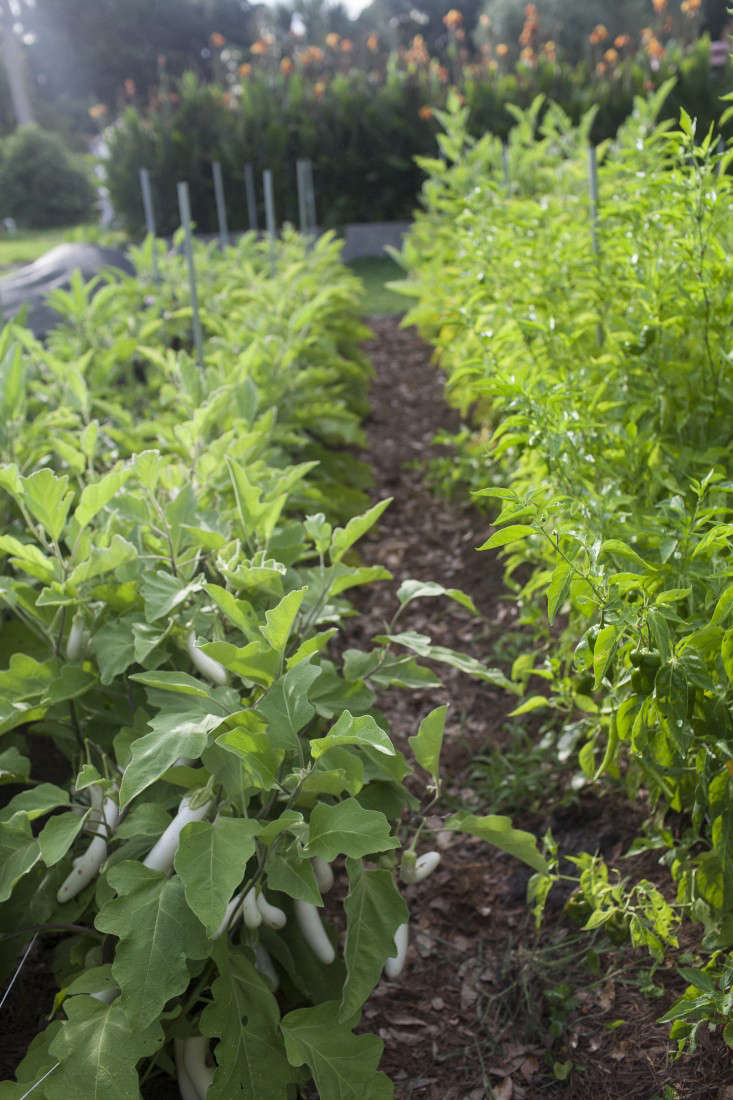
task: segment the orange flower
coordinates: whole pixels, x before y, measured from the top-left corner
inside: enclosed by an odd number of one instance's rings
[[[321,98],[326,88],[325,81],[319,79],[314,86],[314,94],[316,98]]]
[[[256,56],[264,55],[268,51],[269,47],[268,42],[261,38],[254,42],[250,48],[250,52]]]
[[[379,41],[378,37],[376,33],[373,32],[368,35],[366,42],[367,48],[370,52],[377,52],[379,45]]]
[[[596,66],[595,72],[599,76],[605,76],[607,69],[606,62],[600,61]]]
[[[425,105],[421,107],[418,113],[420,118],[423,120],[428,120],[432,118],[433,112],[430,106]]]
[[[448,79],[448,73],[445,67],[439,65],[437,69],[437,73],[438,79],[442,82],[446,82]]]
[[[525,46],[520,53],[520,60],[526,64],[533,65],[535,61],[535,54],[533,49],[529,46]]]
[[[238,72],[240,76],[244,78],[248,78],[252,72],[252,65],[249,63],[244,63],[239,66]]]
[[[499,43],[496,48],[496,53],[498,57],[503,58],[508,54],[509,48],[507,44],[503,43]]]
[[[283,74],[287,76],[292,72],[293,68],[293,61],[288,57],[283,57],[280,62],[280,70]]]
[[[462,13],[456,9],[450,9],[443,17],[443,23],[447,28],[452,29],[460,26],[463,21]]]
[[[340,41],[340,37],[336,32],[331,32],[326,35],[325,40],[326,45],[334,49],[338,47]]]
[[[693,18],[699,10],[701,5],[701,0],[684,0],[681,4],[681,11],[688,17]]]
[[[487,13],[482,13],[479,19],[480,25],[485,28],[489,28],[491,25],[491,20]]]
[[[614,46],[619,49],[622,49],[628,46],[631,42],[631,38],[629,34],[622,34],[617,36],[614,40]]]
[[[605,61],[611,65],[615,64],[618,60],[619,56],[617,50],[613,48],[610,48],[605,51],[604,56]]]
[[[597,24],[594,28],[589,37],[590,43],[594,45],[598,44],[604,41],[609,37],[609,33],[604,24]]]
[[[556,46],[555,41],[549,40],[544,45],[543,52],[547,59],[554,63],[557,59]]]
[[[667,4],[667,0],[652,0],[653,7],[656,14],[661,14],[666,8]]]
[[[226,41],[224,36],[218,32],[215,32],[210,35],[210,44],[215,48],[220,49],[224,46]]]
[[[347,38],[343,38],[340,43],[340,49],[342,53],[347,54],[351,53],[353,50],[353,41]]]
[[[656,37],[652,36],[647,45],[646,48],[648,56],[654,60],[659,61],[664,55],[666,51]]]
[[[127,77],[124,82],[124,87],[125,95],[129,98],[133,98],[135,94],[136,90],[136,85],[134,79]]]
[[[88,113],[93,120],[97,121],[104,117],[108,109],[106,105],[102,103],[98,103],[89,108]]]

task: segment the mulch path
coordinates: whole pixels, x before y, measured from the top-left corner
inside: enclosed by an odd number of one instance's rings
[[[386,1041],[381,1067],[394,1079],[396,1100],[529,1100],[552,1096],[576,1100],[733,1099],[733,1059],[718,1034],[702,1033],[697,1053],[675,1062],[666,1027],[655,1022],[685,987],[672,965],[649,976],[650,958],[629,948],[611,949],[600,936],[588,961],[589,934],[578,932],[562,911],[563,897],[551,901],[539,934],[524,901],[528,873],[516,861],[472,838],[440,830],[443,806],[432,822],[437,832],[424,846],[443,849],[443,863],[426,883],[407,888],[412,934],[407,968],[396,982],[383,982],[365,1007],[364,1025]],[[468,591],[482,615],[479,619],[447,600],[420,599],[409,606],[399,628],[424,631],[438,644],[461,650],[509,672],[512,658],[533,645],[516,622],[516,609],[502,581],[502,565],[493,554],[474,552],[488,535],[487,517],[470,504],[440,499],[429,488],[425,464],[449,452],[432,442],[436,432],[458,430],[458,414],[445,403],[440,373],[414,329],[401,329],[397,317],[370,321],[374,337],[366,346],[375,368],[366,456],[375,473],[373,500],[395,497],[375,531],[358,545],[364,561],[389,567],[395,579],[362,590],[353,598],[360,611],[348,641],[365,646],[396,610],[396,586],[407,577],[434,581]],[[511,735],[507,717],[515,699],[454,670],[438,667],[443,689],[417,692],[390,690],[378,699],[401,750],[431,707],[449,702],[442,766],[450,811],[463,803],[479,814],[497,812],[485,799],[471,765],[475,756],[504,745]],[[563,852],[600,851],[612,865],[641,828],[645,812],[605,785],[588,786],[569,802],[552,798],[553,785],[548,776],[549,803],[503,808],[517,826],[542,834],[550,827]],[[673,891],[653,852],[621,864],[624,874],[651,879],[670,897]]]
[[[442,688],[412,692],[389,689],[379,699],[399,747],[405,750],[422,717],[437,704],[449,703],[442,763],[446,796],[429,823],[434,831],[423,847],[439,847],[444,861],[430,879],[405,891],[411,910],[411,940],[406,969],[396,982],[382,982],[364,1009],[362,1027],[380,1035],[386,1045],[381,1067],[394,1080],[396,1100],[538,1100],[546,1097],[591,1100],[733,1100],[733,1064],[719,1034],[702,1032],[697,1054],[674,1062],[666,1028],[655,1021],[685,987],[672,965],[651,975],[649,958],[629,949],[610,949],[599,936],[589,957],[589,937],[574,928],[562,911],[563,897],[551,898],[543,928],[537,933],[525,902],[528,872],[516,861],[474,839],[442,830],[445,815],[464,804],[479,814],[497,812],[473,761],[512,744],[511,696],[454,670],[441,667]],[[384,564],[395,578],[351,593],[360,614],[350,621],[345,645],[365,648],[396,610],[396,586],[409,576],[467,590],[481,613],[478,618],[446,599],[415,600],[399,626],[428,633],[436,644],[461,650],[508,671],[513,658],[533,644],[519,624],[496,557],[474,551],[487,535],[487,518],[468,503],[441,500],[427,486],[425,462],[448,452],[432,443],[436,431],[458,429],[458,416],[444,402],[440,375],[414,330],[400,328],[398,318],[372,320],[373,339],[366,346],[376,369],[365,457],[375,470],[373,500],[395,497],[376,530],[358,545],[364,562]],[[501,806],[517,825],[540,834],[550,827],[564,852],[599,850],[611,863],[620,857],[644,820],[644,806],[630,807],[621,795],[601,783],[565,798],[557,797],[563,770],[548,762],[528,804]],[[54,983],[40,944],[26,965],[3,1015],[0,1074],[9,1074],[51,1005]],[[652,879],[670,896],[670,884],[653,853],[622,863],[624,872]],[[155,1096],[175,1095],[175,1087],[157,1078]],[[527,722],[527,738],[539,738],[537,718]]]

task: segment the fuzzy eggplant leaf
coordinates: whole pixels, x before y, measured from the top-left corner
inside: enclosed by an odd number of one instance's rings
[[[315,714],[315,708],[308,698],[309,689],[320,676],[320,669],[304,661],[288,670],[259,701],[256,710],[268,723],[268,737],[273,746],[288,751],[298,751],[298,734],[308,723]]]
[[[9,822],[0,823],[0,902],[5,902],[10,896],[16,883],[31,870],[41,855],[39,842],[33,835],[29,818],[26,814],[19,814]]]
[[[310,740],[310,749],[312,757],[317,760],[332,748],[353,745],[372,748],[385,755],[392,756],[396,754],[390,738],[371,715],[354,716],[346,709],[325,737]]]
[[[213,1046],[217,1064],[213,1082],[206,1093],[208,1100],[286,1100],[296,1077],[288,1062],[279,1028],[280,1012],[276,998],[254,966],[241,951],[235,951],[223,937],[217,944],[214,955],[219,975],[211,987],[212,1002],[205,1008],[200,1021],[200,1027],[203,1034],[220,1041]]]
[[[386,959],[394,954],[394,935],[397,928],[408,920],[407,905],[395,885],[392,874],[385,870],[365,870],[359,860],[347,859],[346,864],[349,881],[349,891],[344,904],[347,920],[347,927],[344,954],[347,970],[339,1013],[339,1020],[344,1021],[352,1017],[358,1011],[377,985]]]
[[[393,1100],[393,1086],[387,1077],[377,1069],[383,1048],[383,1042],[374,1035],[354,1035],[348,1025],[340,1022],[338,1002],[325,1002],[314,1007],[299,1009],[287,1014],[281,1023],[288,1059],[293,1066],[309,1065],[321,1100]]]
[[[45,1089],[48,1100],[68,1100],[72,1095],[90,1100],[139,1100],[140,1084],[136,1066],[140,1059],[154,1054],[164,1042],[163,1031],[156,1019],[144,1025],[140,1020],[128,1016],[119,1000],[107,1005],[90,996],[82,995],[68,998],[63,1005],[68,1018],[50,1045],[48,1051],[62,1062],[60,1068],[48,1078]]]
[[[266,625],[260,627],[260,632],[274,651],[281,655],[284,651],[297,615],[307,589],[303,587],[288,592],[276,606],[265,613]]]
[[[390,834],[390,824],[382,812],[364,809],[355,798],[348,798],[335,805],[318,802],[312,810],[310,821],[310,833],[307,851],[308,856],[320,856],[330,862],[340,853],[356,858],[393,849],[399,846],[399,841]]]
[[[124,861],[108,871],[107,882],[119,895],[100,909],[95,922],[97,929],[120,937],[111,971],[122,992],[121,1003],[128,1017],[144,1029],[157,1018],[170,998],[184,992],[190,979],[187,960],[204,958],[208,953],[209,945],[203,926],[186,904],[183,884],[177,876],[169,878],[136,862]]]
[[[244,874],[245,866],[255,850],[255,839],[260,827],[255,820],[223,817],[213,824],[205,821],[191,823],[183,829],[174,862],[175,868],[183,884],[188,905],[205,927],[209,936],[213,936],[224,918],[228,902]]]
[[[443,705],[431,711],[421,722],[417,734],[409,739],[417,763],[427,771],[433,778],[433,782],[437,785],[439,777],[439,762],[443,739],[447,709],[447,705]]]
[[[333,532],[330,550],[331,561],[335,563],[341,560],[350,547],[356,542],[374,525],[391,502],[393,498],[387,498],[360,515],[353,517],[343,528],[339,527]]]

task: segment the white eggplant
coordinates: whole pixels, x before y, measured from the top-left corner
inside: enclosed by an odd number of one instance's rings
[[[269,903],[263,893],[259,893],[256,898],[256,902],[265,924],[272,929],[279,930],[283,928],[287,922],[287,917],[282,909]]]
[[[327,893],[334,885],[334,874],[330,864],[326,860],[321,857],[314,857],[312,860],[312,866],[319,890],[323,894]]]
[[[182,799],[175,818],[164,831],[143,862],[144,866],[156,871],[168,871],[172,866],[178,848],[181,832],[185,826],[191,822],[202,820],[206,815],[211,805],[210,800],[195,808],[190,807],[188,795]]]
[[[385,975],[389,980],[393,980],[400,975],[405,965],[407,954],[409,938],[409,927],[406,922],[397,927],[394,938],[396,954],[386,960],[384,968]]]
[[[209,1039],[203,1036],[193,1036],[183,1040],[183,1067],[200,1100],[204,1100],[214,1077],[214,1070],[205,1062],[209,1049]]]
[[[263,921],[263,915],[257,903],[256,895],[254,889],[249,889],[245,895],[242,902],[242,914],[246,927],[253,930],[260,926]]]
[[[258,972],[262,975],[273,992],[277,991],[279,987],[279,976],[270,955],[261,943],[257,942],[254,946],[254,965]]]
[[[217,685],[223,685],[227,683],[227,671],[221,663],[205,654],[195,643],[195,636],[192,631],[187,637],[187,650],[193,664],[200,673]]]
[[[73,860],[73,869],[58,889],[57,900],[62,905],[78,895],[97,875],[107,856],[107,839],[116,827],[119,815],[119,808],[114,798],[104,798],[100,785],[95,785],[90,788],[90,798],[97,823],[92,840],[84,853]]]
[[[294,903],[294,909],[299,928],[308,945],[320,961],[327,965],[335,961],[335,950],[324,928],[316,906],[300,899],[296,899]]]

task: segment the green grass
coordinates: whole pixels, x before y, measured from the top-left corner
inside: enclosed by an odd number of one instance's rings
[[[73,241],[91,241],[99,243],[114,243],[110,234],[106,233],[102,241],[102,231],[98,225],[84,225],[80,226],[65,227],[43,230],[19,230],[13,234],[0,232],[0,270],[7,270],[30,263],[49,250],[62,243]],[[121,234],[115,235],[121,239]]]
[[[405,313],[411,304],[411,299],[388,289],[385,285],[389,281],[405,279],[405,271],[390,257],[366,257],[355,261],[348,265],[363,282],[366,292],[364,311],[366,316],[379,317]]]

